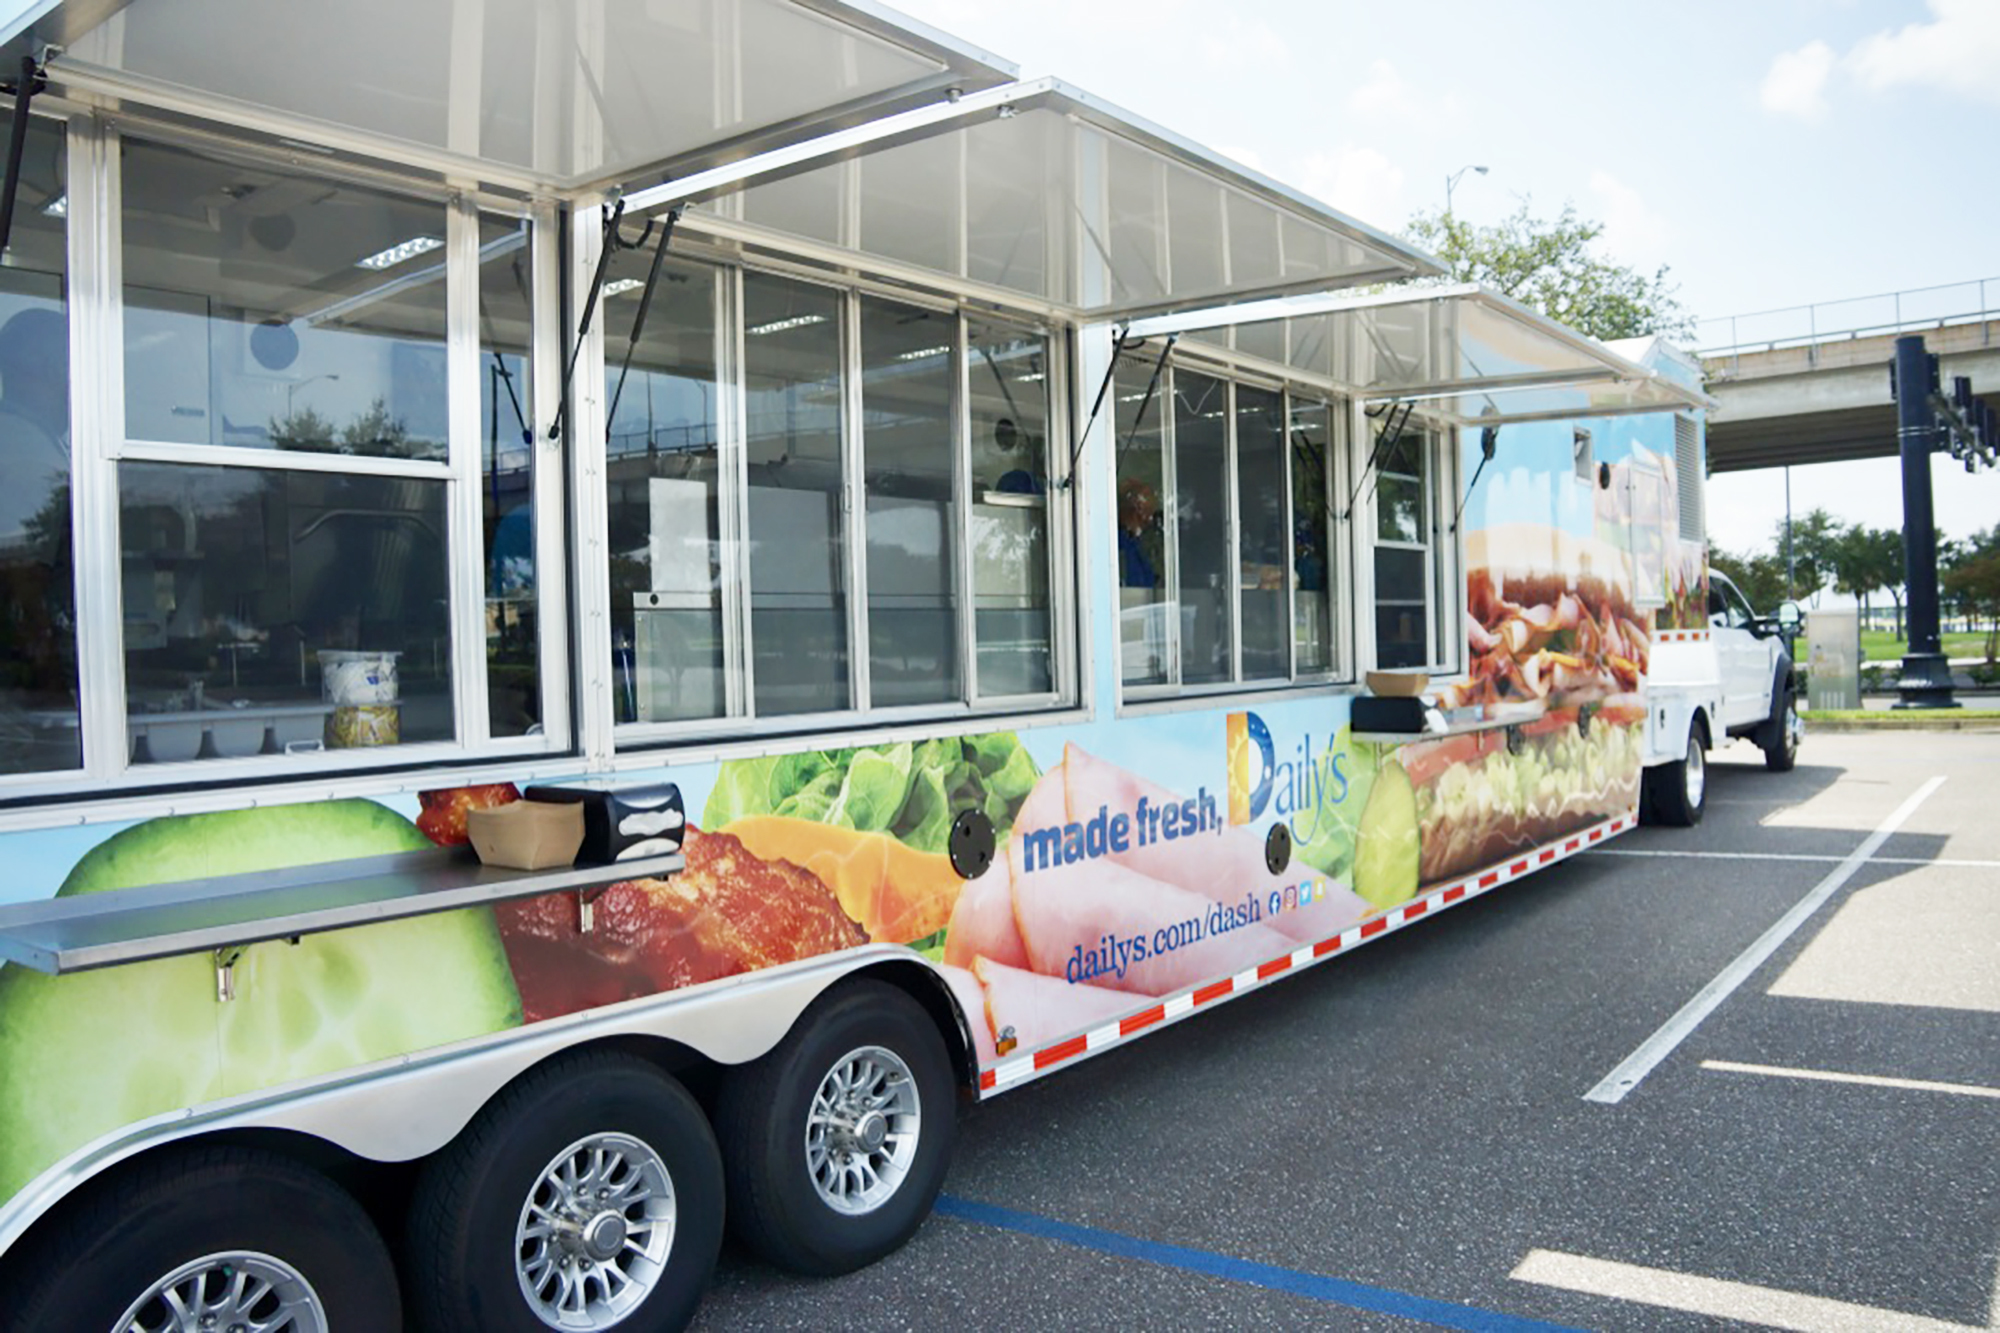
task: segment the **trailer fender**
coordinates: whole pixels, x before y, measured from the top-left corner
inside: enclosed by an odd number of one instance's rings
[[[906,948],[876,945],[779,967],[466,1041],[283,1089],[265,1091],[134,1122],[94,1141],[50,1168],[0,1207],[0,1256],[4,1256],[38,1219],[87,1181],[157,1147],[229,1131],[276,1130],[324,1141],[364,1159],[400,1163],[425,1157],[450,1142],[497,1093],[541,1062],[589,1043],[636,1036],[670,1040],[718,1064],[743,1064],[772,1050],[828,987],[856,972],[871,971],[909,991],[937,1021],[961,1078],[976,1079],[966,1016],[932,968]]]

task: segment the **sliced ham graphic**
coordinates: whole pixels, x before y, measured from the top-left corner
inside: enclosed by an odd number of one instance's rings
[[[973,969],[985,989],[986,1011],[992,1034],[1005,1034],[1010,1028],[1018,1050],[1030,1051],[1062,1038],[1115,1019],[1138,1008],[1140,1003],[1127,993],[1087,984],[1072,985],[1058,977],[1048,977],[980,958]]]
[[[1112,860],[1100,858],[1040,869],[1015,878],[1015,915],[1031,969],[1048,977],[1063,978],[1077,948],[1098,949],[1107,935],[1118,940],[1138,939],[1146,945],[1147,958],[1128,959],[1124,975],[1092,975],[1091,982],[1137,994],[1162,995],[1231,973],[1291,951],[1294,941],[1266,925],[1254,924],[1219,933],[1210,928],[1210,912],[1218,909],[1216,900],[1140,874]],[[1161,949],[1164,931],[1178,947]]]
[[[996,860],[982,876],[963,885],[953,911],[945,941],[944,962],[958,968],[971,968],[974,959],[982,956],[1012,966],[1027,966],[1027,956],[1015,922],[1011,862],[1005,857]]]
[[[1216,832],[1139,844],[1135,836],[1125,852],[1113,852],[1109,859],[1141,874],[1224,903],[1240,902],[1246,893],[1255,891],[1262,899],[1312,874],[1301,864],[1275,876],[1264,865],[1264,837],[1249,827],[1229,827]],[[1087,819],[1102,807],[1136,814],[1142,797],[1149,807],[1181,804],[1182,798],[1136,774],[1090,755],[1073,744],[1067,746],[1065,762],[1049,774],[1065,773],[1066,808],[1069,820]],[[1299,942],[1326,939],[1367,916],[1372,910],[1365,901],[1341,886],[1327,882],[1326,895],[1304,908],[1265,917],[1265,924]]]

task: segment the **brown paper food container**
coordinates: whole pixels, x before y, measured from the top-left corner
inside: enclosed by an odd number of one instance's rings
[[[584,834],[582,806],[518,801],[501,806],[467,811],[467,829],[471,843],[483,864],[527,870],[542,869],[573,864]]]

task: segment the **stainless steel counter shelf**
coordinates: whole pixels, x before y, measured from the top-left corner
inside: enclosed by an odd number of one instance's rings
[[[526,871],[484,866],[469,848],[426,850],[103,892],[0,908],[0,960],[54,975],[216,950],[576,889],[583,906],[590,890],[635,878],[666,876],[684,868],[680,853],[616,863]]]

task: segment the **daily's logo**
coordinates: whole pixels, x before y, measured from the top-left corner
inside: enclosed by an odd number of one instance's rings
[[[1230,825],[1250,825],[1269,810],[1289,825],[1294,842],[1313,842],[1326,834],[1321,821],[1326,808],[1346,801],[1351,787],[1341,765],[1348,753],[1330,741],[1317,751],[1309,733],[1288,744],[1284,757],[1280,759],[1269,728],[1256,713],[1240,712],[1227,714],[1226,743],[1228,818]]]
[[[1270,732],[1262,719],[1253,712],[1234,712],[1227,716],[1226,744],[1227,748],[1229,821],[1233,825],[1248,824],[1262,815],[1270,799],[1276,771],[1275,752]]]

